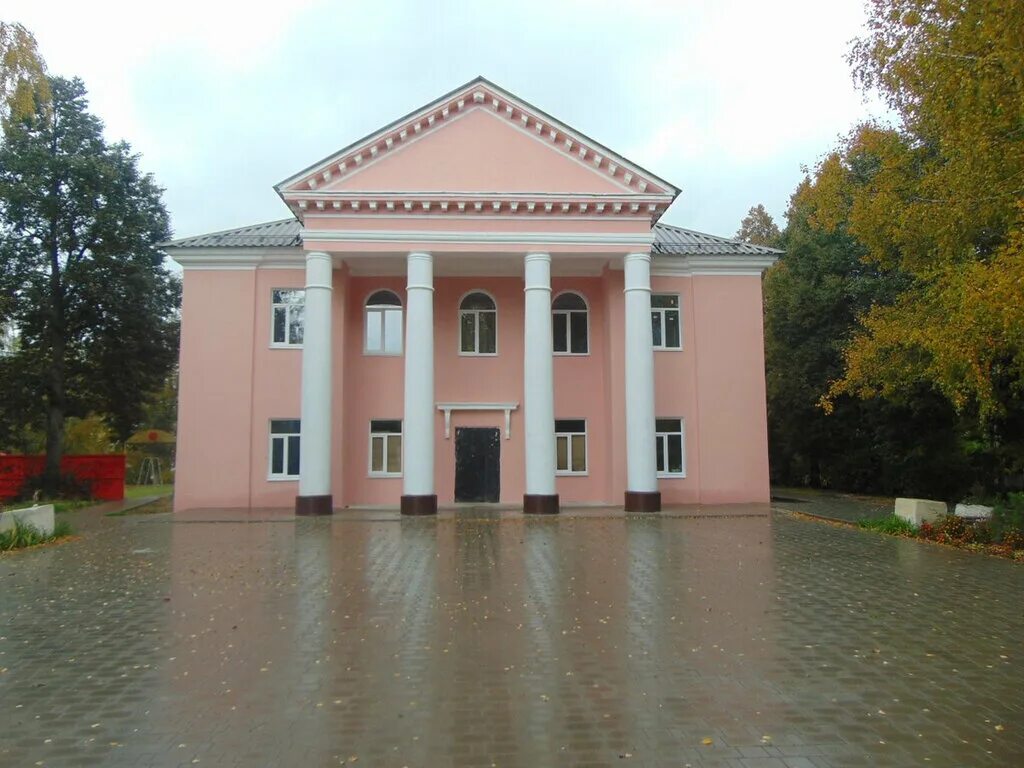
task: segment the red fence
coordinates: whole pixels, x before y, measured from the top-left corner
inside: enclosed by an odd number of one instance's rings
[[[60,467],[61,474],[71,475],[89,488],[92,497],[99,500],[120,500],[124,497],[125,459],[124,454],[105,454],[101,455],[70,455],[62,457]],[[42,474],[45,464],[45,456],[0,455],[0,500],[10,499],[17,496],[27,478]]]

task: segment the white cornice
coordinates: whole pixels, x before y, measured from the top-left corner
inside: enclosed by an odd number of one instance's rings
[[[654,254],[651,275],[670,277],[701,275],[738,276],[759,276],[779,258],[773,255],[743,254],[697,255],[669,256]]]
[[[163,249],[185,270],[243,270],[260,268],[265,269],[305,269],[305,252],[301,247],[281,248],[262,248],[258,247],[246,248],[222,247],[200,248],[183,248],[168,246]]]
[[[302,239],[318,242],[395,243],[416,242],[420,243],[487,244],[538,244],[583,245],[641,246],[648,248],[654,243],[654,233],[550,232],[483,232],[388,230],[307,230],[302,233]]]

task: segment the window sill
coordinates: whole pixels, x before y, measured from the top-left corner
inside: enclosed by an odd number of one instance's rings
[[[656,352],[664,351],[673,352],[679,352],[683,351],[683,346],[675,347],[664,347],[654,346],[653,349]]]
[[[555,351],[552,356],[559,357],[586,357],[590,356],[590,352],[579,353],[565,352],[561,352]]]
[[[392,473],[370,472],[367,476],[368,478],[377,479],[389,479],[400,478],[404,475],[401,473]]]
[[[268,476],[267,479],[268,482],[297,482],[299,479],[299,475],[293,475],[295,476],[288,475],[290,476]]]
[[[674,473],[660,472],[656,474],[658,479],[686,479],[686,472],[678,473]]]
[[[580,472],[566,471],[556,470],[556,477],[585,477],[589,476],[589,472],[585,471]]]
[[[300,350],[303,348],[303,344],[299,344],[277,343],[272,342],[269,346],[270,349],[295,349]]]
[[[497,357],[499,353],[495,352],[491,353],[467,352],[461,351],[458,353],[460,357]]]
[[[369,351],[364,349],[363,354],[364,356],[387,357],[401,357],[403,353],[401,352],[387,352]]]

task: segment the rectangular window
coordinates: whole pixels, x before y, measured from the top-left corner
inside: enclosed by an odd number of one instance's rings
[[[304,313],[304,289],[272,289],[272,345],[277,346],[301,346],[303,341]]]
[[[402,471],[402,420],[370,420],[370,450],[369,473],[373,476],[400,476]]]
[[[653,345],[655,349],[682,349],[682,343],[680,309],[680,297],[676,294],[652,294],[651,298],[652,332]]]
[[[566,419],[564,420],[555,420],[556,454],[556,474],[562,475],[585,474],[587,470],[586,425],[585,419]]]
[[[382,306],[384,307],[367,307],[365,315],[365,339],[364,350],[366,354],[399,355],[402,351],[402,307]]]
[[[685,436],[682,419],[674,418],[658,418],[656,422],[656,450],[657,472],[659,477],[685,477]]]
[[[269,479],[297,479],[300,471],[300,419],[275,419],[270,421],[269,438]]]

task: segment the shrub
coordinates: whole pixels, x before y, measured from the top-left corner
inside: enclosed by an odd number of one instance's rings
[[[903,536],[913,536],[917,535],[918,531],[917,527],[903,519],[895,515],[887,515],[887,516],[876,518],[868,518],[858,521],[858,526],[863,529],[894,535]]]
[[[71,529],[67,521],[57,521],[53,534],[47,536],[34,526],[16,520],[13,528],[6,531],[0,532],[0,551],[5,551],[33,546],[70,535]]]
[[[1006,498],[995,505],[992,516],[992,527],[993,539],[1003,543],[1007,543],[1014,549],[1024,549],[1024,493],[1009,493]]]

